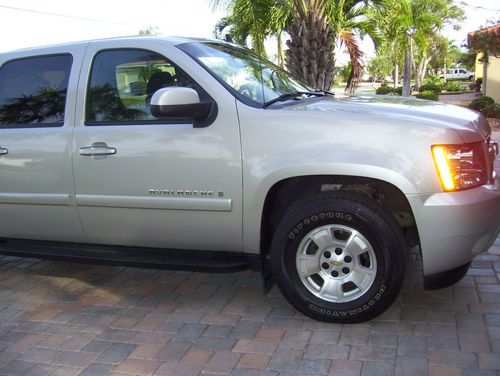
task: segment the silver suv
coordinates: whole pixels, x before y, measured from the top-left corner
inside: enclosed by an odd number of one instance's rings
[[[320,320],[336,322],[360,322],[380,314],[394,301],[403,282],[409,247],[420,246],[426,287],[433,288],[453,283],[464,275],[472,258],[490,247],[500,229],[500,188],[492,166],[499,147],[490,140],[491,131],[485,119],[474,111],[433,102],[390,97],[361,95],[336,99],[332,94],[307,87],[276,66],[235,45],[214,41],[176,38],[140,37],[85,42],[17,51],[0,55],[0,245],[1,253],[32,256],[202,270],[239,270],[250,267],[261,270],[267,289],[275,280],[288,301],[302,313]]]

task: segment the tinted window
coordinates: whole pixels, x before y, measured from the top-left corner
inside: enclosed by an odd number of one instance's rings
[[[151,121],[157,119],[150,112],[150,101],[153,94],[159,89],[164,87],[175,86],[189,87],[197,89],[195,83],[183,72],[162,56],[154,52],[142,50],[106,50],[98,53],[95,57],[92,67],[87,100],[86,123],[123,123]]]
[[[0,70],[0,127],[13,127],[62,126],[64,122],[64,116],[67,90],[72,61],[71,55],[52,55],[13,60],[3,65]]]

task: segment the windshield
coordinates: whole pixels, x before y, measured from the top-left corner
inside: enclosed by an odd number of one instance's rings
[[[219,42],[193,42],[179,45],[178,47],[188,54],[203,66],[229,89],[235,95],[246,104],[262,107],[267,103],[288,93],[303,92],[312,92],[312,89],[292,78],[289,73],[247,49],[231,44]]]

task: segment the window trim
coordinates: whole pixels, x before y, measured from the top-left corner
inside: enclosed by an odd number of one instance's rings
[[[158,125],[191,125],[196,128],[199,127],[208,127],[215,121],[218,111],[218,107],[216,102],[201,85],[186,72],[171,60],[159,52],[145,48],[131,47],[121,47],[117,48],[104,48],[97,51],[93,54],[89,72],[87,78],[84,105],[84,125],[92,127],[99,126],[123,126]],[[184,73],[196,86],[196,90],[200,97],[200,101],[204,97],[213,103],[214,111],[201,124],[197,124],[196,120],[191,118],[168,118],[145,120],[118,120],[96,121],[88,121],[87,116],[91,80],[96,58],[101,53],[115,51],[138,51],[156,54],[172,65],[176,70],[178,69]]]
[[[45,128],[61,128],[65,126],[67,118],[66,117],[68,101],[68,96],[70,85],[71,78],[73,73],[73,69],[74,57],[72,53],[68,52],[63,52],[61,53],[56,53],[36,55],[30,55],[21,57],[17,57],[3,62],[0,66],[0,71],[8,64],[16,61],[32,59],[37,58],[45,58],[56,57],[69,56],[71,60],[70,61],[69,73],[67,86],[66,91],[65,103],[64,108],[64,114],[62,122],[35,123],[17,124],[0,125],[0,130],[5,129],[22,129]]]
[[[176,120],[170,119],[142,120],[144,121],[132,120],[119,120],[111,121],[89,122],[84,122],[85,126],[93,127],[100,126],[107,126],[105,127],[114,126],[126,126],[149,125],[194,125],[193,119],[187,119]]]

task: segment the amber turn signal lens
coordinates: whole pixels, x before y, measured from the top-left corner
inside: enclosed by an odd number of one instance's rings
[[[447,191],[451,191],[455,190],[455,186],[453,180],[451,176],[451,171],[446,149],[444,146],[433,146],[432,148],[433,156],[438,172],[442,186]]]

